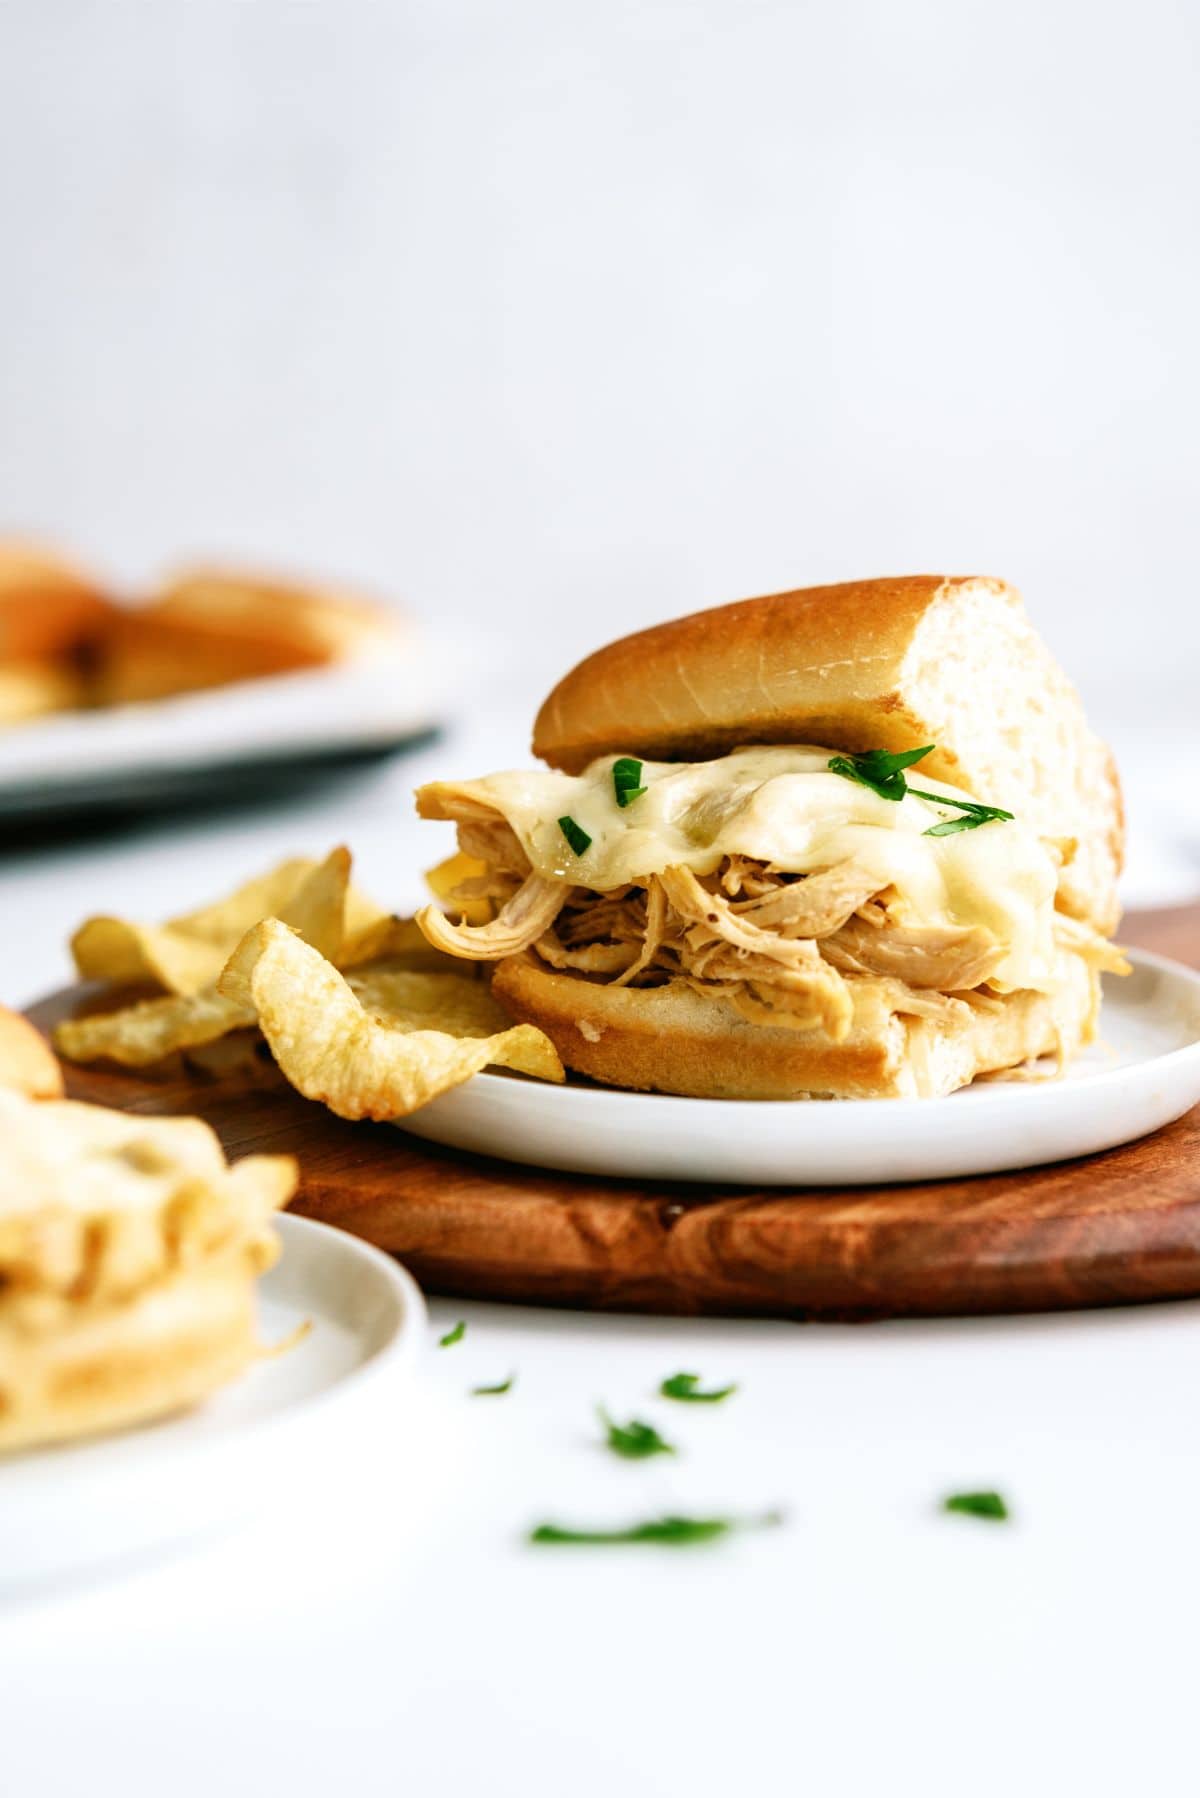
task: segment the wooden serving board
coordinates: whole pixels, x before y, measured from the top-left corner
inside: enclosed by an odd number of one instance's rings
[[[528,1169],[459,1154],[411,1139],[392,1126],[344,1123],[287,1088],[268,1061],[246,1074],[207,1076],[177,1069],[158,1075],[92,1067],[66,1069],[71,1096],[144,1113],[194,1112],[211,1122],[230,1154],[284,1150],[300,1157],[303,1183],[293,1209],[352,1231],[402,1258],[429,1291],[473,1297],[633,1311],[846,1319],[1024,1312],[1200,1295],[1200,1109],[1151,1137],[1096,1157],[1025,1172],[892,1188],[755,1190],[610,1181]],[[1200,907],[1131,920],[1125,939],[1200,963]],[[87,990],[76,987],[39,1004],[30,1015],[44,1028],[87,1004]]]

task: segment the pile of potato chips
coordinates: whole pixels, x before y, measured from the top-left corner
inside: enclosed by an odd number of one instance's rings
[[[178,1052],[198,1054],[238,1033],[260,1032],[284,1076],[296,1089],[345,1118],[399,1119],[491,1064],[561,1083],[563,1068],[550,1039],[532,1025],[514,1025],[495,1001],[478,967],[433,950],[413,922],[383,912],[350,883],[351,857],[340,847],[322,861],[290,860],[243,886],[222,901],[154,926],[106,916],[89,919],[71,941],[77,969],[87,979],[159,987],[161,995],[60,1023],[54,1038],[59,1051],[71,1061],[111,1060],[128,1067],[148,1067]]]

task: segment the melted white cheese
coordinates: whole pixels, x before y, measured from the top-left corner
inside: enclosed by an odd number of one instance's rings
[[[829,770],[830,749],[791,746],[742,749],[703,763],[642,763],[644,794],[623,809],[616,802],[612,774],[615,757],[598,758],[579,777],[542,770],[513,771],[440,788],[483,800],[505,816],[537,872],[606,892],[677,864],[707,875],[728,855],[745,855],[794,873],[810,873],[851,857],[875,875],[896,921],[907,925],[980,927],[1008,950],[991,983],[1000,988],[1053,986],[1052,923],[1058,868],[1048,850],[1021,821],[997,821],[940,838],[924,835],[931,825],[960,814],[909,795],[897,803]],[[574,855],[556,820],[567,814],[593,839],[582,857]],[[970,797],[912,768],[908,777],[931,792]]]

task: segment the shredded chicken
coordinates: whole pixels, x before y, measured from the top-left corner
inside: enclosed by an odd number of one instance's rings
[[[751,1022],[801,1030],[821,1028],[837,1041],[849,1030],[857,998],[911,1018],[945,1022],[970,1009],[989,1012],[1005,1003],[987,984],[1004,957],[1004,947],[982,928],[901,926],[888,907],[894,895],[852,859],[804,876],[742,855],[727,856],[713,875],[700,877],[683,865],[605,893],[536,876],[512,828],[475,800],[456,794],[436,814],[458,818],[460,849],[486,864],[486,875],[462,882],[452,897],[490,899],[498,914],[484,926],[455,925],[433,906],[417,920],[434,946],[471,959],[497,960],[529,948],[550,967],[622,985],[653,986],[677,980],[710,997],[720,997]],[[1084,923],[1055,914],[1055,939],[1100,970],[1127,971],[1121,952]]]
[[[878,890],[877,877],[848,860],[783,885],[774,885],[732,907],[739,917],[759,927],[776,931],[785,938],[820,938],[839,930]]]
[[[459,848],[462,852],[488,864],[491,869],[510,874],[515,873],[522,877],[530,871],[529,861],[515,833],[505,821],[494,818],[486,820],[467,820],[458,825]]]
[[[973,927],[877,927],[854,919],[846,923],[822,945],[822,952],[843,973],[865,973],[897,978],[911,986],[950,992],[978,987],[989,978],[1003,958],[1004,949],[987,931]]]
[[[495,960],[519,953],[530,946],[550,928],[573,890],[562,882],[531,873],[490,922],[479,927],[455,924],[435,906],[427,907],[417,915],[417,923],[429,942],[435,947],[462,958],[478,960]]]
[[[1056,940],[1060,946],[1073,950],[1097,971],[1125,974],[1131,972],[1131,966],[1118,946],[1110,942],[1085,922],[1056,913],[1054,923]]]

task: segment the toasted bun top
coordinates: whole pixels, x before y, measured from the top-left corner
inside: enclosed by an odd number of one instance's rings
[[[535,721],[533,751],[553,766],[575,773],[600,754],[622,752],[660,760],[703,760],[742,744],[804,742],[854,751],[938,745],[920,769],[961,787],[981,800],[1013,810],[1042,835],[1063,840],[1066,856],[1058,899],[1065,910],[1108,932],[1119,916],[1116,894],[1124,837],[1120,789],[1111,755],[1089,728],[1076,692],[1030,624],[1017,590],[996,579],[920,574],[791,591],[714,608],[635,633],[593,653],[568,673],[546,699]]]

